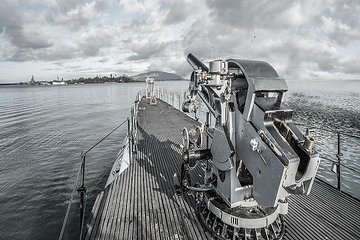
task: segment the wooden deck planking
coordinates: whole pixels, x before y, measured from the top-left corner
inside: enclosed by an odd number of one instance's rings
[[[97,195],[96,199],[91,212],[91,221],[87,226],[86,236],[87,236],[86,240],[88,240],[90,235],[88,234],[90,234],[92,230],[95,225],[96,218],[97,214],[98,214],[102,199],[104,192],[103,190],[101,193]]]
[[[189,128],[198,125],[195,121],[169,105],[159,100],[157,106],[147,105],[146,100],[142,100],[139,105],[139,130],[138,151],[128,168],[110,185],[102,192],[102,196],[95,207],[94,215],[88,227],[86,239],[208,239],[196,217],[194,209],[194,200],[189,196],[176,196],[172,178],[175,172],[179,173],[182,160],[180,153],[181,131],[185,126]],[[314,184],[312,193],[308,196],[291,196],[289,200],[289,214],[285,216],[286,224],[286,231],[284,239],[360,239],[360,206],[359,201],[339,192],[326,184],[317,180]],[[199,179],[203,172],[199,166],[194,172],[193,177]]]

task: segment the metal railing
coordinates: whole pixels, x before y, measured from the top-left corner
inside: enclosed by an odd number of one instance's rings
[[[180,110],[181,110],[182,106],[182,104],[186,98],[186,92],[184,91],[180,93],[178,92],[174,92],[162,89],[157,89],[155,92],[156,97],[168,103],[174,107]]]
[[[133,131],[136,127],[134,123],[135,122],[134,118],[136,114],[136,112],[133,107],[130,117],[123,121],[115,128],[105,136],[97,142],[87,150],[81,153],[81,161],[79,169],[74,183],[73,188],[67,209],[64,219],[60,234],[58,239],[61,240],[63,239],[69,216],[72,204],[74,200],[76,190],[79,194],[79,208],[80,212],[79,217],[80,234],[79,236],[81,240],[84,236],[84,231],[85,217],[86,197],[85,195],[86,191],[85,178],[86,170],[85,172],[86,166],[86,158],[87,154],[121,127],[127,122],[127,136],[129,139],[128,143],[129,145],[129,155],[131,160],[134,147],[134,138]],[[78,181],[80,177],[80,182]]]
[[[310,129],[318,130],[323,131],[329,133],[336,134],[336,140],[337,138],[336,146],[336,150],[335,159],[332,159],[320,154],[320,158],[331,163],[332,163],[331,170],[332,172],[336,174],[336,178],[337,182],[336,187],[339,191],[342,191],[341,186],[341,172],[342,174],[341,168],[343,167],[359,175],[360,177],[360,170],[343,163],[342,161],[343,151],[342,146],[342,142],[343,136],[347,136],[346,137],[355,139],[360,140],[360,136],[354,134],[348,133],[341,131],[335,131],[330,129],[317,127],[308,127],[307,125],[301,124],[296,124],[296,125],[309,128]]]

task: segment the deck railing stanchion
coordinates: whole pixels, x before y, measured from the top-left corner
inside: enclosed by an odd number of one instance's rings
[[[77,190],[79,192],[80,196],[80,239],[82,239],[83,225],[84,221],[85,205],[85,194],[86,190],[85,185],[85,163],[86,153],[85,155],[82,151],[81,156],[82,161],[81,164],[81,178],[80,185]]]
[[[127,134],[129,145],[129,156],[131,160],[132,157],[132,145],[131,130],[131,125],[130,120],[131,119],[127,118],[127,123],[128,127]]]
[[[210,124],[210,112],[207,111],[206,114],[206,124],[205,122],[206,130],[204,131],[208,131]],[[208,134],[204,134],[206,135],[206,149],[209,149],[209,136]],[[209,163],[207,159],[206,164],[206,170],[209,170]]]
[[[340,168],[341,162],[341,133],[339,130],[337,133],[337,156],[336,154],[337,160],[337,164],[336,168],[337,176],[337,188],[340,192],[341,190],[341,166]]]
[[[88,150],[81,152],[81,162],[78,171],[76,179],[74,183],[73,189],[67,209],[59,236],[58,240],[62,240],[64,236],[65,230],[70,212],[74,196],[76,191],[79,193],[79,211],[80,235],[79,234],[80,240],[84,239],[83,238],[85,219],[86,197],[85,175],[86,155],[99,144],[109,137],[113,133],[127,122],[128,124],[129,152],[129,156],[132,160],[132,151],[135,147],[131,144],[134,144],[133,130],[131,129],[136,125],[131,122],[133,120],[135,112],[133,108],[132,110],[133,112],[131,117],[126,119],[122,122],[114,129],[91,147]],[[139,96],[141,100],[141,97],[139,92]]]

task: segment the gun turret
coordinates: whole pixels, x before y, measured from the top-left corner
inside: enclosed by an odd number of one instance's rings
[[[246,236],[238,239],[255,239],[260,234],[270,239],[280,239],[284,232],[283,215],[287,213],[287,197],[292,194],[309,194],[320,162],[319,156],[314,147],[314,140],[311,136],[302,134],[292,121],[293,110],[288,107],[283,101],[284,94],[287,90],[287,85],[284,79],[280,78],[274,68],[265,62],[236,59],[220,60],[211,61],[208,68],[193,55],[189,53],[187,60],[194,70],[191,76],[189,87],[190,96],[185,106],[195,112],[197,108],[191,108],[196,96],[200,98],[217,122],[214,127],[204,128],[204,132],[211,133],[212,141],[210,148],[204,151],[207,159],[211,158],[211,166],[206,170],[204,184],[191,185],[189,173],[200,160],[202,154],[197,154],[190,167],[188,158],[197,151],[189,144],[184,145],[185,157],[180,182],[182,189],[202,192],[203,196],[200,202],[199,215],[211,231],[217,223],[230,228],[228,236]],[[221,236],[214,229],[213,234]]]
[[[188,62],[193,68],[195,70],[201,69],[203,71],[208,72],[208,67],[204,64],[192,54],[190,54],[192,53],[188,54],[187,59]]]

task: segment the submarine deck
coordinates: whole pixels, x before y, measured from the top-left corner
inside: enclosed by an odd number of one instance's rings
[[[175,172],[179,173],[182,160],[180,147],[181,141],[181,130],[185,127],[190,128],[199,124],[196,121],[159,99],[157,105],[149,105],[148,100],[144,99],[139,102],[138,121],[138,138],[137,151],[129,167],[111,184],[98,195],[92,210],[92,217],[87,226],[85,239],[209,239],[196,217],[193,197],[186,195],[177,196],[173,184],[173,176]],[[360,201],[338,191],[334,188],[316,179],[310,196],[290,196],[289,201],[289,213],[285,216],[286,228],[284,239],[360,239]],[[194,172],[193,177],[200,179],[203,170],[201,165]]]

